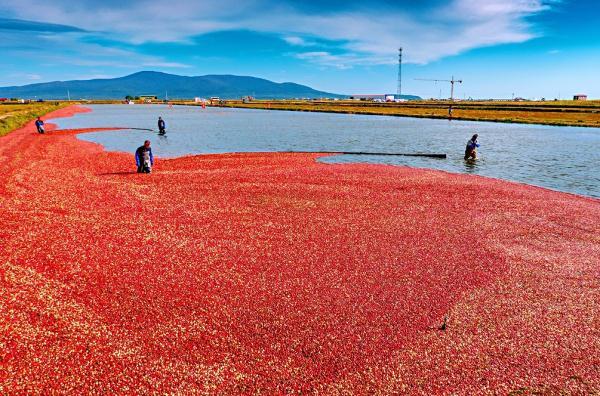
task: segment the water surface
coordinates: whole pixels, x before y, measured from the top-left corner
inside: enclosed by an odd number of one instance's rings
[[[81,134],[81,139],[102,144],[109,150],[133,152],[145,139],[151,139],[156,157],[174,157],[192,154],[238,152],[303,151],[431,152],[448,154],[448,159],[405,157],[341,155],[320,159],[325,162],[369,162],[439,169],[452,172],[469,173],[515,181],[600,198],[600,128],[561,127],[484,122],[456,121],[380,116],[238,109],[175,106],[171,108],[161,105],[92,105],[93,112],[57,120],[60,128],[109,127],[113,126],[157,129],[156,122],[159,115],[167,122],[167,137],[160,137],[152,132],[127,129],[118,131]],[[479,160],[469,164],[463,160],[465,144],[474,132],[479,134]]]

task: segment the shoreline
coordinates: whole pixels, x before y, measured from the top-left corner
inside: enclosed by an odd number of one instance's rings
[[[594,118],[590,121],[562,121],[545,120],[543,116],[546,116],[553,111],[560,112],[556,109],[538,109],[526,110],[524,115],[513,115],[509,118],[491,115],[485,116],[468,116],[468,110],[487,110],[504,115],[517,110],[493,108],[498,105],[472,109],[468,106],[461,110],[464,103],[458,102],[452,105],[456,109],[451,119],[447,115],[447,105],[428,105],[388,106],[368,104],[344,105],[336,108],[336,102],[316,103],[306,102],[291,104],[275,101],[248,103],[237,103],[232,101],[219,105],[212,105],[216,107],[243,108],[262,110],[297,111],[304,112],[319,112],[324,113],[381,116],[436,119],[455,121],[493,122],[566,127],[600,128],[600,118],[599,111],[592,109],[583,113]],[[414,110],[425,111],[437,110],[441,114],[419,114]],[[189,103],[172,103],[176,105],[197,106],[197,104]],[[561,115],[578,112],[571,110],[561,110]],[[515,118],[528,116],[538,117],[531,120]],[[372,108],[382,108],[379,110],[372,110]],[[322,108],[314,108],[318,106],[325,106]],[[460,114],[462,110],[466,114]]]
[[[535,184],[535,179],[520,180],[518,179],[502,178],[510,175],[500,175],[478,174],[476,176],[509,182],[545,189],[556,192],[571,194],[577,196],[585,197],[593,199],[600,199],[600,196],[593,190],[586,191],[585,189],[579,190],[564,190],[556,186],[550,186],[542,184]],[[447,172],[451,174],[472,174],[469,172],[465,172],[460,170],[441,169],[434,166],[426,166],[391,164],[394,166],[407,166],[416,169],[427,169]],[[246,151],[230,151],[221,153],[189,153],[158,158],[171,160],[185,156],[205,155],[234,154],[242,154]],[[84,132],[96,132],[106,130],[132,129],[125,127],[111,126],[88,129]],[[352,153],[313,151],[315,152],[306,151],[306,153],[313,154],[328,154],[325,156],[348,155]],[[350,162],[341,160],[340,164],[350,163],[359,164],[378,164],[382,165],[387,163],[383,162],[363,161],[358,160]],[[298,152],[283,150],[285,151],[262,151],[253,153],[262,153],[266,154],[271,153],[296,153]],[[115,147],[114,152],[124,152]],[[74,133],[78,134],[82,131],[76,131]],[[83,139],[89,142],[90,140]]]
[[[259,101],[244,103],[234,100],[227,100],[222,104],[209,104],[210,107],[217,107],[264,110],[311,112],[374,116],[383,116],[458,121],[485,122],[565,127],[600,128],[600,101],[594,101],[594,104],[582,105],[571,104],[567,105],[556,105],[545,103],[538,105],[531,103],[524,104],[508,102],[455,102],[452,106],[455,110],[451,118],[446,114],[450,102],[430,102],[391,104],[381,104],[365,102],[306,101],[298,102],[283,100]],[[121,101],[113,100],[90,100],[76,105],[97,104],[116,104],[125,105]],[[200,106],[200,104],[183,100],[172,100],[168,103],[177,106]],[[139,105],[151,104],[166,105],[163,101],[154,103],[135,103]],[[485,113],[478,115],[469,114],[477,111]],[[564,120],[560,117],[571,117],[573,120]],[[572,115],[580,115],[576,120]]]
[[[34,119],[38,116],[43,116],[55,110],[67,107],[67,104],[57,102],[49,103],[22,104],[0,104],[0,137],[5,136],[13,130],[18,129],[27,124],[30,120]]]
[[[37,136],[31,123],[0,139],[0,230],[6,249],[0,253],[0,320],[8,324],[0,333],[0,341],[9,348],[3,359],[8,375],[0,390],[102,391],[116,393],[134,389],[144,392],[286,392],[476,393],[483,388],[503,394],[518,390],[587,392],[600,389],[593,352],[599,348],[594,313],[600,288],[600,205],[597,199],[502,180],[409,167],[318,163],[316,154],[248,153],[189,156],[158,160],[151,175],[136,175],[131,154],[107,151],[100,145],[75,138],[79,130]],[[82,110],[73,107],[55,112],[54,116],[68,116]],[[450,319],[447,331],[436,330],[446,314]]]

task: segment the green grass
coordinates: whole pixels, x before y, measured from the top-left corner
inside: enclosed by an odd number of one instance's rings
[[[39,116],[42,116],[55,110],[68,106],[70,103],[58,103],[54,102],[50,103],[45,102],[43,103],[19,104],[10,104],[0,105],[0,137],[6,135],[12,131],[22,127],[28,122]]]

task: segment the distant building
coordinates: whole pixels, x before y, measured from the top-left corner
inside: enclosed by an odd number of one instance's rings
[[[396,94],[356,94],[348,97],[351,100],[370,101],[381,102],[406,102],[407,100]]]
[[[139,98],[140,100],[145,102],[149,102],[153,100],[157,100],[158,98],[157,96],[153,95],[140,95]]]
[[[378,100],[385,101],[386,95],[384,94],[357,94],[359,95],[354,95],[350,96],[350,99],[357,100],[362,100],[364,101],[369,100],[373,101],[374,100]]]
[[[587,100],[587,95],[585,94],[576,94],[575,96],[574,94],[573,100],[578,101],[583,101]]]

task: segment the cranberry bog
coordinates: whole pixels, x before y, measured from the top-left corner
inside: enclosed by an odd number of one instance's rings
[[[157,161],[151,175],[136,174],[132,154],[106,152],[101,146],[75,138],[86,130],[54,131],[38,136],[31,122],[0,140],[0,394],[44,393],[178,393],[237,394],[241,393],[410,394],[588,394],[600,392],[600,200],[482,177],[384,165],[320,163],[316,154],[249,153],[193,156]],[[54,112],[52,117],[65,117],[84,109],[72,107]]]

